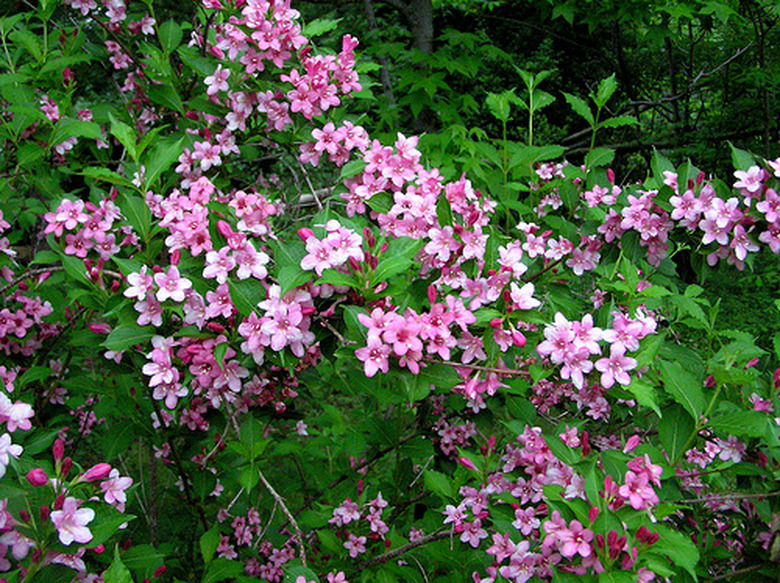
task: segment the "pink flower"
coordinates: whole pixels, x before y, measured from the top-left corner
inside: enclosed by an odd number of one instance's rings
[[[622,385],[628,385],[631,381],[630,377],[627,371],[636,368],[637,362],[635,359],[625,356],[625,348],[618,344],[612,344],[610,352],[610,357],[599,359],[595,364],[596,369],[602,372],[601,381],[601,385],[606,389],[612,387],[616,382]]]
[[[625,485],[621,486],[618,491],[621,496],[629,501],[630,505],[636,510],[640,510],[647,509],[658,503],[658,498],[653,489],[649,484],[649,477],[647,473],[643,473],[637,474],[630,470],[626,472],[625,481]]]
[[[80,501],[72,497],[67,497],[63,503],[62,510],[53,511],[50,516],[51,520],[58,532],[60,542],[64,545],[68,546],[74,541],[81,544],[88,543],[93,537],[87,526],[95,517],[95,512],[89,508],[78,508]]]
[[[162,302],[169,298],[176,302],[183,302],[185,299],[185,292],[192,287],[192,281],[181,277],[176,266],[170,266],[168,273],[158,273],[154,275],[154,281],[158,284],[159,288],[156,293],[156,297],[158,301]]]
[[[365,544],[367,540],[365,536],[355,537],[351,532],[348,536],[349,540],[344,542],[344,546],[349,552],[351,558],[356,558],[358,555],[366,552]]]
[[[563,544],[560,550],[561,554],[567,558],[571,558],[578,554],[585,558],[590,556],[592,552],[592,548],[590,543],[594,537],[593,531],[589,529],[584,529],[583,525],[577,520],[573,520],[567,529],[563,529],[558,535]]]
[[[390,346],[386,345],[376,336],[369,335],[367,341],[367,346],[359,349],[355,353],[358,359],[364,363],[364,372],[367,377],[372,377],[380,370],[386,374],[389,369],[389,363],[388,356],[391,350]]]
[[[204,79],[204,83],[208,86],[207,91],[207,95],[214,95],[220,91],[227,91],[229,87],[227,80],[231,73],[229,69],[223,70],[221,65],[218,65],[213,75],[208,76]]]

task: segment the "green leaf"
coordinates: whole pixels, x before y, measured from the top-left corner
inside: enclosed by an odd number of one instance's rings
[[[704,410],[706,403],[702,385],[702,380],[676,362],[661,360],[658,367],[660,377],[664,384],[664,390],[689,413],[694,421],[698,422]]]
[[[107,570],[102,575],[104,583],[133,583],[133,579],[129,570],[123,563],[120,557],[118,545],[115,545],[113,561]]]
[[[109,113],[110,125],[110,132],[120,143],[131,157],[133,160],[137,161],[138,155],[134,130],[128,125],[116,119],[113,115]]]
[[[250,278],[242,281],[236,281],[228,280],[229,291],[232,302],[240,314],[247,317],[253,312],[259,303],[265,299],[266,295],[265,286],[257,279]]]
[[[486,104],[490,113],[497,119],[503,123],[505,123],[509,120],[511,111],[510,100],[509,94],[513,91],[506,91],[500,94],[488,93],[486,100]]]
[[[92,533],[93,537],[87,544],[89,549],[107,542],[114,535],[121,525],[129,522],[133,520],[136,516],[121,513],[113,507],[101,502],[88,502],[83,506],[92,508],[95,513],[95,518],[88,526]]]
[[[642,380],[632,378],[631,383],[625,388],[634,395],[639,405],[650,408],[660,417],[662,416],[657,400],[655,389],[652,385]]]
[[[217,524],[215,524],[200,537],[199,543],[201,554],[205,564],[210,563],[219,544],[221,537],[219,529]]]
[[[133,544],[128,550],[124,552],[122,557],[125,565],[132,572],[136,574],[138,578],[151,578],[156,570],[164,564],[165,560],[165,555],[150,544]]]
[[[174,88],[164,82],[160,84],[151,84],[147,91],[147,95],[152,102],[163,106],[182,114],[184,113],[184,107],[181,98]]]
[[[184,149],[184,138],[182,137],[174,142],[166,140],[161,141],[149,152],[144,157],[144,171],[145,183],[148,189],[157,190],[154,183],[161,174],[168,170],[173,163],[179,158]]]
[[[303,577],[306,581],[308,583],[312,581],[318,583],[319,580],[315,572],[308,568],[293,562],[285,565],[283,583],[295,583],[299,577]]]
[[[660,441],[666,452],[670,460],[675,460],[682,453],[682,449],[696,429],[692,418],[687,414],[683,408],[676,404],[665,408],[663,411],[663,417],[659,423],[658,430]]]
[[[160,25],[158,32],[161,46],[166,53],[170,54],[178,47],[182,40],[183,36],[183,32],[181,26],[173,20],[169,20]]]
[[[21,376],[14,381],[14,385],[16,389],[20,389],[30,383],[49,377],[54,372],[51,368],[43,366],[32,366],[25,371]]]
[[[638,125],[639,123],[637,119],[633,116],[627,115],[621,115],[610,118],[599,123],[599,128],[612,128],[631,125]]]
[[[364,170],[367,165],[365,161],[361,159],[356,159],[348,162],[342,166],[339,176],[339,180],[343,180],[363,173]]]
[[[428,470],[424,472],[424,483],[427,488],[444,500],[449,500],[453,498],[454,493],[454,489],[450,478],[444,474],[434,470]]]
[[[65,272],[72,278],[76,280],[91,286],[93,285],[87,274],[83,260],[76,257],[63,255],[61,258]]]
[[[563,94],[565,99],[577,114],[584,118],[592,128],[596,125],[594,117],[587,103],[581,98],[565,92]]]
[[[99,124],[92,122],[87,122],[76,119],[67,118],[63,118],[55,125],[51,134],[48,140],[49,144],[54,145],[58,144],[71,137],[81,137],[89,139],[102,139],[102,134]]]
[[[126,194],[122,198],[119,206],[129,223],[143,240],[146,240],[151,229],[151,223],[152,217],[148,206],[142,197]]]
[[[270,441],[269,439],[264,436],[264,428],[262,424],[253,418],[249,418],[242,422],[239,432],[240,442],[246,452],[247,457],[250,461],[254,460],[263,453]]]
[[[304,26],[301,34],[307,38],[312,38],[319,36],[336,29],[342,18],[336,19],[323,19],[318,18]]]
[[[152,328],[135,326],[119,326],[111,331],[106,339],[101,345],[112,351],[117,352],[139,344],[144,345],[151,340],[155,333]]]
[[[611,76],[604,79],[600,82],[595,96],[593,96],[594,101],[600,110],[612,96],[617,88],[617,84],[614,72]]]
[[[740,409],[735,405],[727,403],[725,407],[709,420],[708,425],[721,437],[725,439],[732,435],[736,437],[750,437],[761,438],[765,436],[767,432],[769,417],[764,413],[757,411]]]
[[[615,151],[608,148],[595,148],[588,153],[585,159],[585,163],[586,167],[591,168],[608,166],[613,160],[615,156]]]
[[[243,572],[244,566],[242,562],[233,561],[223,558],[216,558],[208,567],[202,579],[202,583],[217,583],[224,580],[231,580]]]
[[[36,61],[40,63],[43,57],[43,48],[40,40],[37,35],[28,30],[22,29],[17,29],[12,31],[8,34],[8,38],[17,44],[22,46],[34,57]]]
[[[83,170],[81,174],[90,178],[116,185],[131,187],[133,186],[130,180],[113,171],[106,168],[96,167],[90,167]]]
[[[734,168],[741,170],[746,170],[755,164],[755,159],[752,154],[744,150],[737,148],[730,142],[728,142],[731,149],[732,160]]]
[[[672,564],[679,566],[686,570],[694,580],[698,580],[695,569],[700,557],[698,549],[689,536],[679,531],[659,523],[653,526],[653,530],[657,531],[660,535],[658,541],[648,550],[651,554],[655,554],[667,557],[671,560]]]

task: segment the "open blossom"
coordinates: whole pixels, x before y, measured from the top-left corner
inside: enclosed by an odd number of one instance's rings
[[[156,297],[158,301],[162,302],[169,298],[176,302],[183,302],[185,299],[185,292],[193,286],[190,280],[181,277],[176,266],[170,266],[167,273],[158,273],[154,275],[154,279],[159,287],[156,293]]]
[[[80,501],[72,497],[66,497],[63,503],[62,509],[51,512],[50,518],[58,532],[59,539],[62,544],[67,546],[74,542],[82,544],[86,543],[92,540],[93,536],[87,526],[95,517],[95,511],[89,508],[79,508]]]

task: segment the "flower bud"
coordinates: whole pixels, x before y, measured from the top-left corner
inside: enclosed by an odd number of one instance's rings
[[[230,225],[226,221],[222,220],[217,220],[217,229],[220,234],[225,237],[229,239],[232,234],[233,236],[233,231]]]
[[[108,463],[99,463],[88,469],[81,478],[81,481],[88,482],[92,482],[102,480],[107,478],[112,468]]]
[[[476,467],[472,461],[465,457],[460,457],[458,461],[463,466],[467,468],[467,469],[476,470]]]
[[[111,327],[105,323],[94,323],[89,325],[89,329],[94,333],[99,334],[107,334],[111,331]]]
[[[101,544],[91,549],[91,550],[97,554],[102,554],[105,550],[105,548],[103,544]]]
[[[427,295],[429,302],[432,306],[436,303],[437,295],[437,291],[434,285],[428,285]]]
[[[27,481],[34,487],[38,487],[46,485],[48,482],[48,478],[46,473],[42,468],[36,468],[29,471],[26,476]]]
[[[159,577],[163,575],[167,570],[167,566],[163,565],[154,570],[153,577]]]
[[[515,330],[512,334],[512,338],[513,342],[517,347],[521,348],[525,346],[526,342],[526,337],[519,331]]]
[[[26,510],[22,509],[21,511],[20,509],[19,516],[22,523],[29,524],[31,520],[31,518],[30,513]]]
[[[314,234],[312,230],[308,228],[300,228],[297,232],[298,237],[300,238],[302,242],[306,243],[308,239],[315,235]]]
[[[73,463],[71,457],[66,457],[63,461],[61,465],[61,478],[66,478],[72,468]]]
[[[64,444],[62,439],[57,438],[53,445],[53,455],[55,462],[61,461],[64,455]]]
[[[41,505],[39,509],[39,514],[40,520],[44,523],[48,521],[50,514],[50,510],[48,506],[46,505]]]
[[[595,522],[599,515],[599,508],[596,506],[592,506],[589,511],[588,518],[591,523]]]
[[[626,453],[632,452],[637,446],[640,442],[640,438],[639,435],[633,435],[628,439],[624,448],[623,447],[623,452]]]
[[[176,249],[171,253],[170,260],[171,265],[177,266],[179,263],[181,257],[181,253],[179,249]]]

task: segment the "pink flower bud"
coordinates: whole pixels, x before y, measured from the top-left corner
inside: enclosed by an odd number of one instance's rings
[[[105,548],[103,544],[97,546],[92,549],[91,550],[97,554],[102,554],[105,550]]]
[[[70,457],[66,457],[63,461],[61,467],[61,477],[66,478],[72,468],[72,460]]]
[[[112,468],[108,463],[99,463],[88,469],[81,478],[81,481],[92,482],[107,478]]]
[[[62,439],[57,438],[53,445],[53,455],[55,462],[59,462],[63,458],[64,454],[64,444]]]
[[[526,337],[519,331],[515,330],[512,334],[512,338],[513,342],[517,347],[521,348],[525,346],[526,342]]]
[[[200,116],[199,112],[191,110],[192,111],[187,111],[184,116],[193,121],[198,121]]]
[[[48,482],[48,478],[46,473],[42,468],[36,468],[29,471],[26,476],[27,481],[34,487],[38,487],[46,485]]]
[[[227,238],[233,235],[233,231],[230,225],[226,221],[222,220],[217,220],[217,229],[220,234]]]
[[[41,505],[39,509],[39,514],[41,521],[45,523],[49,518],[50,512],[50,508],[46,505]]]
[[[625,446],[623,450],[624,453],[628,453],[634,450],[640,442],[640,437],[637,435],[632,435],[627,441]]]
[[[599,515],[599,508],[596,506],[592,506],[589,511],[588,518],[591,523],[595,522]]]
[[[68,86],[73,82],[75,78],[74,74],[68,66],[62,71],[63,85]]]
[[[491,320],[489,324],[490,324],[490,327],[495,329],[500,328],[502,323],[501,318],[496,317]]]
[[[167,566],[163,565],[154,570],[153,577],[159,577],[163,575],[167,570]]]
[[[31,520],[31,516],[29,512],[23,509],[19,511],[19,515],[21,522],[26,523],[24,524],[29,524]]]
[[[436,286],[431,285],[428,287],[427,294],[428,300],[432,307],[435,303],[437,298],[437,291],[435,287]]]
[[[472,461],[465,457],[460,457],[458,461],[463,466],[467,468],[472,470],[476,470],[476,467]]]
[[[606,170],[607,178],[610,184],[614,184],[615,180],[615,176],[614,171],[610,168]]]
[[[300,228],[297,232],[298,237],[305,243],[306,243],[308,239],[315,235],[314,234],[312,230],[304,227],[305,228]]]
[[[181,253],[179,249],[175,249],[171,254],[170,261],[171,265],[175,266],[179,264]]]
[[[389,248],[389,244],[386,242],[385,242],[380,246],[379,251],[380,254],[385,252]]]
[[[94,333],[99,334],[108,334],[111,330],[110,326],[105,323],[94,323],[89,325],[89,329]]]

